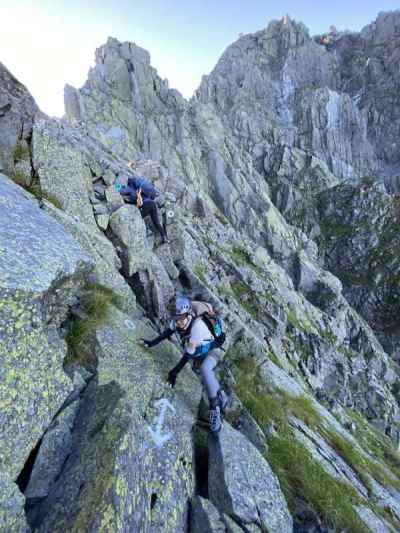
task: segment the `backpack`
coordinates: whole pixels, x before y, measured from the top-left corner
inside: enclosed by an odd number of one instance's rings
[[[218,316],[215,315],[211,316],[207,312],[199,316],[204,322],[213,336],[215,341],[216,347],[221,348],[224,343],[226,339],[226,335],[222,329],[222,319]]]
[[[194,318],[201,318],[206,325],[210,332],[214,338],[215,346],[221,348],[225,341],[226,336],[222,329],[223,325],[221,317],[216,314],[213,310],[212,306],[208,303],[203,301],[192,301],[192,308],[194,312]]]

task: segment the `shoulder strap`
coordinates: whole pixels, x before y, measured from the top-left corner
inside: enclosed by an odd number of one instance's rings
[[[204,313],[201,317],[203,321],[206,325],[213,337],[217,347],[222,350],[225,351],[222,347],[226,339],[226,334],[222,331],[222,327],[221,321],[218,316],[214,316],[210,317],[209,313]],[[218,323],[219,325],[218,331],[215,330]]]
[[[217,338],[215,334],[214,327],[214,326],[207,313],[204,313],[198,317],[201,318],[206,325],[215,340]]]

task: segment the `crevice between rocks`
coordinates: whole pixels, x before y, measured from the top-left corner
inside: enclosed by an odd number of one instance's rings
[[[194,463],[195,477],[195,494],[207,499],[209,498],[208,483],[209,454],[208,443],[208,428],[204,426],[207,424],[201,417],[201,404],[199,407],[198,418],[196,423],[193,428]]]
[[[151,511],[153,510],[157,502],[158,497],[156,493],[152,493],[151,496],[150,507]]]
[[[29,483],[34,464],[40,448],[42,441],[42,437],[31,451],[20,473],[15,481],[21,493],[24,493]]]
[[[63,517],[75,515],[78,508],[76,503],[86,484],[91,483],[94,470],[91,460],[83,467],[79,466],[83,457],[93,458],[97,453],[102,457],[106,457],[113,445],[105,441],[104,427],[110,419],[123,393],[115,382],[100,386],[95,375],[82,393],[82,398],[71,429],[71,448],[66,455],[58,473],[50,483],[48,495],[42,498],[27,498],[25,506],[27,520],[32,530],[44,526],[48,528],[48,524],[53,524],[56,515]],[[116,434],[110,433],[114,442],[120,438],[123,425],[121,425]],[[73,497],[64,499],[66,487],[73,493]],[[157,495],[152,495],[152,505],[156,505]],[[30,462],[31,471],[34,465]],[[22,488],[26,489],[27,484]]]

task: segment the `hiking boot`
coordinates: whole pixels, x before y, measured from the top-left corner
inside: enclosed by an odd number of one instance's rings
[[[210,409],[209,413],[209,417],[210,431],[213,433],[218,433],[221,429],[222,425],[222,421],[220,412],[220,408],[218,405]]]
[[[221,412],[219,402],[219,397],[214,398],[210,399],[209,421],[210,427],[210,431],[214,433],[218,433],[222,426]]]
[[[228,405],[228,398],[225,392],[220,389],[217,393],[218,404],[220,408],[221,413],[224,414],[226,409]]]

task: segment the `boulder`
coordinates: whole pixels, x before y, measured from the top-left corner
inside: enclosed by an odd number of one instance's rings
[[[149,265],[151,255],[146,238],[146,228],[139,211],[134,205],[125,205],[116,211],[110,216],[109,225],[118,243],[123,249],[123,267],[126,276],[130,277],[140,269],[142,269]]]
[[[197,496],[192,500],[191,511],[191,533],[225,533],[226,529],[225,525],[218,511],[210,501],[198,496]]]
[[[123,308],[128,312],[135,314],[137,312],[136,299],[134,294],[119,271],[121,267],[121,262],[111,242],[97,229],[80,222],[65,213],[65,212],[54,207],[51,203],[44,201],[43,203],[44,209],[70,232],[75,239],[92,259],[94,263],[94,273],[95,281],[113,290],[121,296]]]
[[[257,449],[240,433],[225,423],[217,439],[210,434],[209,443],[209,494],[211,502],[215,505],[218,510],[232,516],[244,525],[253,524],[266,531],[273,533],[291,532],[293,528],[292,518],[289,512],[277,479],[266,461]]]
[[[86,158],[82,153],[79,147],[72,145],[62,125],[54,119],[37,119],[34,124],[32,144],[33,166],[39,178],[42,192],[49,197],[57,199],[64,211],[72,216],[77,217],[79,221],[93,227],[97,227],[89,198],[92,193],[92,178]]]
[[[208,500],[200,496],[195,496],[192,501],[191,505],[190,524],[190,531],[193,533],[243,533],[244,530],[231,518],[226,515],[221,515],[212,503]],[[256,533],[256,531],[261,531],[256,527],[252,532]]]

